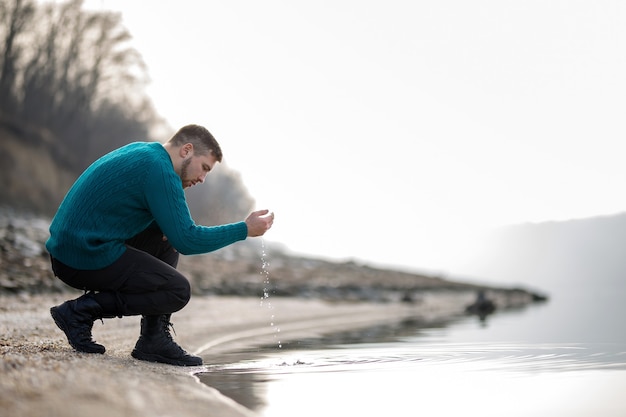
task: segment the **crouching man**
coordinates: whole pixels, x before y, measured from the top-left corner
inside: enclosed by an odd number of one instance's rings
[[[106,348],[92,340],[92,324],[97,319],[142,315],[140,335],[131,354],[135,359],[184,366],[202,365],[202,359],[189,354],[173,340],[170,331],[172,313],[181,310],[189,301],[191,292],[188,280],[176,270],[179,254],[198,254],[210,252],[246,238],[263,235],[272,225],[274,216],[266,210],[255,211],[243,221],[212,227],[196,225],[190,215],[183,190],[198,183],[203,183],[206,176],[222,158],[221,147],[206,128],[196,125],[182,127],[167,143],[143,142],[133,143],[113,151],[94,162],[77,180],[66,195],[50,225],[50,239],[45,243],[51,257],[53,273],[69,286],[85,291],[84,295],[51,308],[50,312],[56,324],[65,334],[70,345],[79,352],[104,353]]]

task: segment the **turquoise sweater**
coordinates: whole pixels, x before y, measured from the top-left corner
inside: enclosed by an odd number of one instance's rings
[[[96,161],[80,176],[66,195],[50,225],[50,237],[46,243],[46,248],[53,257],[72,268],[86,270],[101,269],[115,262],[126,250],[125,241],[143,231],[155,221],[174,248],[183,254],[198,254],[212,251],[247,238],[247,225],[243,222],[210,227],[196,225],[190,215],[180,178],[174,170],[171,159],[165,148],[159,143],[138,142],[127,145],[104,156]]]

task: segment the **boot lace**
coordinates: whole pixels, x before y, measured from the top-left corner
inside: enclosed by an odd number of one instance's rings
[[[166,334],[169,339],[173,339],[170,332],[170,327],[175,336],[176,334],[173,323],[169,321],[165,321],[164,324],[164,330]]]
[[[163,330],[167,339],[171,342],[170,347],[175,349],[177,351],[182,355],[186,355],[187,353],[185,350],[174,341],[172,336],[170,332],[170,328],[174,335],[176,335],[176,334],[173,323],[168,320],[164,317],[163,324]]]

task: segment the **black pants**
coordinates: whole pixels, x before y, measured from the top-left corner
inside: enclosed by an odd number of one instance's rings
[[[163,237],[162,232],[157,228],[149,228],[127,242],[127,250],[118,260],[108,267],[98,270],[76,270],[52,258],[52,268],[56,276],[68,285],[77,289],[95,292],[94,296],[97,302],[102,306],[105,316],[149,315],[170,314],[183,308],[190,300],[190,285],[187,279],[175,269],[179,254]]]

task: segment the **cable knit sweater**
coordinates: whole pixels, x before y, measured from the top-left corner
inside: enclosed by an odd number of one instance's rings
[[[79,177],[63,200],[50,226],[50,237],[46,243],[46,248],[53,257],[72,268],[86,270],[101,269],[115,262],[126,250],[125,241],[143,231],[154,222],[159,226],[174,248],[183,254],[198,254],[212,251],[247,238],[247,225],[243,222],[210,227],[196,225],[190,215],[180,178],[174,170],[170,156],[160,143],[137,142],[122,147],[97,160]]]

